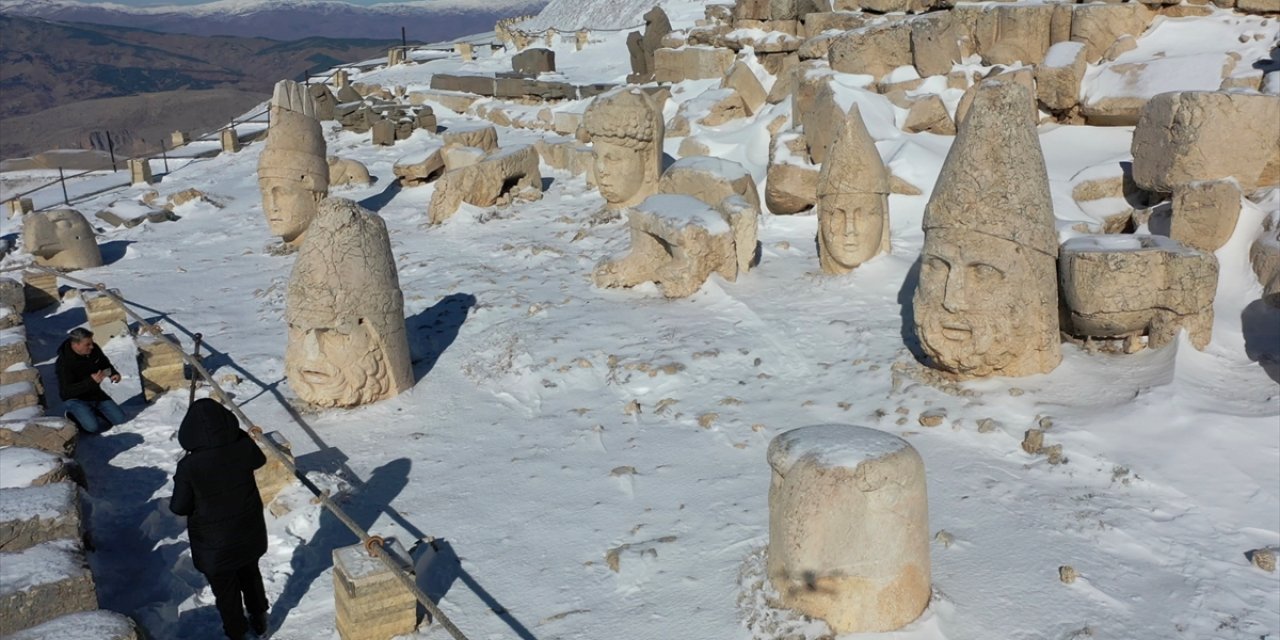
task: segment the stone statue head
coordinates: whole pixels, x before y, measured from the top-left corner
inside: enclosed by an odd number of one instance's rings
[[[271,105],[267,140],[259,161],[258,175],[264,210],[271,233],[282,238],[289,244],[298,244],[315,215],[317,203],[327,195],[329,170],[326,158],[326,145],[318,119],[314,100],[300,84],[288,80],[277,83]]]
[[[937,367],[964,377],[1032,375],[1052,370],[1060,362],[1058,299],[1056,273],[1058,246],[1047,175],[1034,123],[1025,116],[1032,94],[1023,86],[1014,82],[987,81],[978,87],[973,105],[947,158],[923,217],[925,235],[918,286],[913,299],[915,326],[923,349]]]
[[[28,214],[23,218],[23,238],[25,250],[34,256],[37,264],[69,271],[100,266],[103,262],[93,229],[87,220],[80,212],[68,208]]]
[[[665,132],[661,110],[648,95],[637,89],[625,87],[597,97],[584,114],[583,126],[590,135],[594,151],[595,180],[600,192],[610,207],[615,208],[635,205],[654,192],[661,173],[662,148]]]
[[[322,201],[299,253],[287,288],[286,311],[289,333],[284,365],[291,386],[301,399],[317,406],[354,406],[389,398],[412,386],[413,380],[403,314],[403,300],[387,230],[382,219],[346,199],[329,198]]]
[[[817,189],[818,239],[820,265],[825,273],[836,274],[846,273],[874,257],[890,250],[888,209],[889,177],[855,103],[841,122],[836,123],[837,130],[830,152],[819,173]]]

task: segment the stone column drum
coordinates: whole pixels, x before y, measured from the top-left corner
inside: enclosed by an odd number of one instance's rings
[[[916,619],[928,605],[931,595],[927,497],[923,462],[916,450],[900,437],[869,428],[838,423],[797,428],[774,437],[767,452],[772,471],[769,501],[768,577],[780,596],[782,605],[826,621],[836,634],[897,630]]]

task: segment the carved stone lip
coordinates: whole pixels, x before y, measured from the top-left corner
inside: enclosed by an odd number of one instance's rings
[[[302,379],[309,384],[316,385],[322,385],[330,383],[333,378],[332,373],[323,370],[313,369],[304,369],[300,371]]]
[[[51,243],[43,243],[37,246],[31,253],[35,255],[46,256],[50,256],[64,250],[64,248],[62,244],[58,242],[53,242]]]
[[[950,340],[957,341],[968,340],[972,335],[972,329],[969,325],[962,323],[944,323],[941,327],[943,336]]]

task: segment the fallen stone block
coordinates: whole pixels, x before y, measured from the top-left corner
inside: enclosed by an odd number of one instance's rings
[[[44,640],[56,638],[64,640],[145,640],[137,625],[127,616],[109,610],[92,610],[63,615],[30,628],[6,636],[6,640]]]
[[[678,49],[662,48],[655,50],[655,80],[659,82],[675,83],[687,80],[723,77],[735,60],[734,52],[730,49],[701,46],[688,46]]]
[[[532,48],[518,53],[512,57],[512,67],[514,72],[527,77],[535,77],[542,73],[554,72],[556,68],[554,51],[542,48]]]
[[[432,224],[442,223],[454,214],[462,202],[482,207],[493,206],[505,198],[518,197],[532,199],[541,198],[542,187],[538,152],[530,145],[521,145],[498,151],[476,164],[447,172],[438,179],[429,207],[428,218]]]
[[[1051,111],[1066,111],[1078,105],[1082,79],[1087,66],[1085,60],[1085,45],[1077,42],[1061,42],[1051,46],[1042,63],[1036,66],[1035,73],[1036,94],[1038,101]]]
[[[76,426],[68,419],[57,417],[42,417],[30,420],[12,420],[0,421],[0,446],[9,446],[33,448],[56,454],[68,456],[74,455],[77,436]]]
[[[496,128],[491,125],[460,125],[448,129],[440,134],[442,142],[446,145],[453,145],[465,147],[473,147],[481,149],[487,152],[498,149],[498,136]]]
[[[185,362],[180,352],[170,341],[156,336],[140,336],[136,338],[138,366],[144,400],[149,403],[169,391],[187,388],[188,384],[185,373]]]
[[[384,640],[391,637],[412,633],[417,628],[417,601],[414,595],[381,560],[369,556],[362,544],[333,550],[333,564],[335,611],[337,629],[342,640]],[[408,558],[400,544],[393,540],[382,548],[398,565],[407,569],[410,565]]]
[[[1137,2],[1130,3],[1101,3],[1081,4],[1074,7],[1071,19],[1071,40],[1085,45],[1085,59],[1087,63],[1094,64],[1100,61],[1106,51],[1121,35],[1140,36],[1154,18],[1155,14],[1149,7]]]
[[[410,187],[423,185],[433,181],[445,172],[444,159],[441,148],[435,147],[426,152],[416,153],[404,156],[397,160],[393,166],[393,172],[403,187]]]
[[[1169,235],[1172,239],[1190,247],[1208,253],[1216,252],[1229,240],[1235,229],[1241,208],[1241,193],[1235,182],[1230,179],[1189,183],[1175,188],[1173,194],[1171,225]]]
[[[0,385],[0,416],[22,409],[39,406],[39,392],[34,383],[23,381]]]
[[[928,94],[912,102],[905,122],[903,126],[904,131],[915,133],[926,132],[942,135],[956,135],[956,127],[940,97],[935,94]]]
[[[771,148],[765,184],[765,206],[775,215],[795,214],[815,207],[817,199],[816,192],[820,167],[809,161],[806,141],[800,133],[788,132],[775,136]]]
[[[123,305],[115,299],[105,293],[94,290],[82,292],[81,297],[84,302],[91,330],[98,342],[104,344],[112,338],[119,336],[130,336],[126,311]],[[121,295],[118,290],[113,289],[109,291],[116,296]]]
[[[430,89],[438,91],[456,91],[488,97],[494,96],[495,90],[495,78],[491,76],[436,74],[431,77]]]
[[[831,69],[841,73],[868,74],[878,79],[898,67],[912,64],[911,29],[907,23],[890,23],[846,33],[837,37],[831,42],[828,55]]]

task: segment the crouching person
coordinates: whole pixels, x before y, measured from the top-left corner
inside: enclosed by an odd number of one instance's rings
[[[265,464],[265,456],[247,433],[240,429],[236,416],[215,400],[206,398],[193,402],[180,426],[177,439],[186,453],[177,465],[170,508],[173,513],[187,517],[188,534],[194,565],[209,580],[226,635],[233,640],[242,640],[250,628],[259,636],[266,632],[268,606],[258,562],[268,549],[263,508],[253,471]]]

